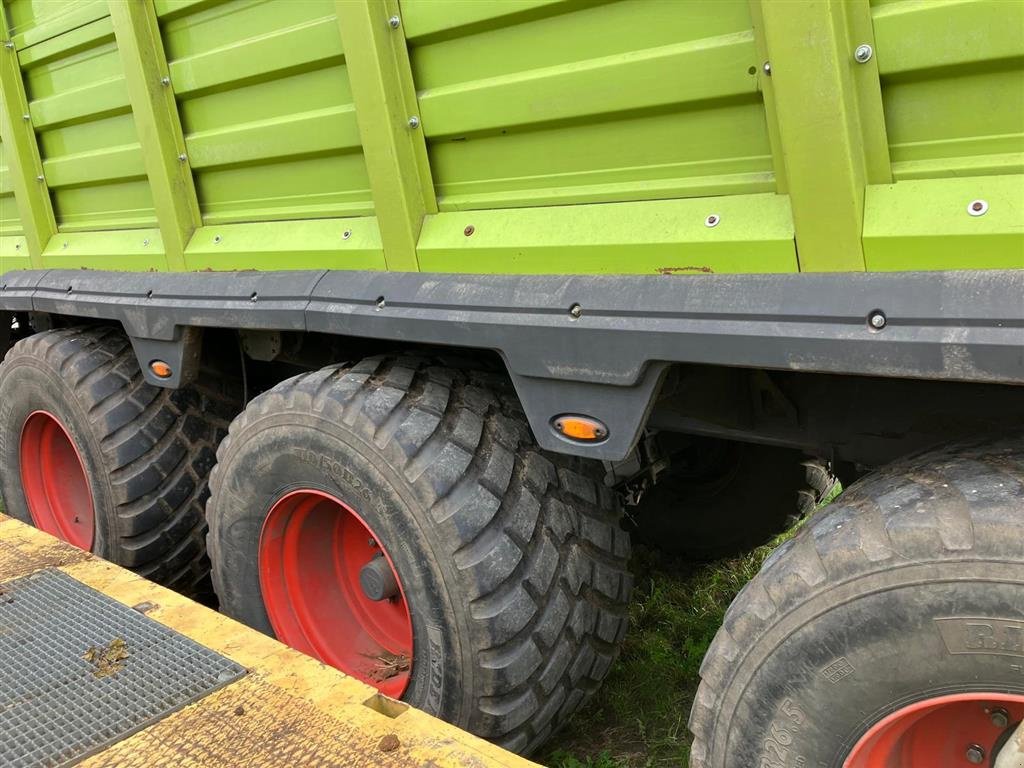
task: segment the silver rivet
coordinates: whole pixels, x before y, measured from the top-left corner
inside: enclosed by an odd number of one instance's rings
[[[989,715],[993,726],[999,729],[1004,729],[1008,727],[1009,723],[1009,714],[1007,710],[1000,707],[990,711]]]
[[[881,330],[887,325],[887,317],[880,311],[874,311],[869,317],[869,325],[876,330]]]
[[[582,316],[583,312],[582,308],[580,304],[576,303],[571,306],[569,310],[569,313],[572,318],[577,319]]]
[[[380,311],[385,308],[386,304],[385,296],[381,296],[377,298],[376,305],[376,311]]]
[[[970,202],[967,207],[967,211],[970,215],[975,217],[984,215],[989,210],[989,205],[986,200],[978,199]]]
[[[718,214],[711,214],[706,217],[704,222],[706,227],[712,228],[717,226],[720,222],[721,218]]]
[[[985,758],[985,751],[980,745],[972,744],[966,749],[966,760],[972,764],[978,765],[982,764]]]
[[[42,182],[44,181],[44,176],[40,174],[36,176],[37,181]]]
[[[9,40],[4,42],[4,47],[7,49],[13,49],[14,47],[14,43]]]
[[[23,121],[28,122],[31,118],[29,114],[23,114],[22,117]]]
[[[163,76],[160,81],[163,86],[169,86],[171,82],[169,77],[167,76]]]
[[[767,76],[771,76],[772,72],[772,68],[770,62],[765,61],[762,68],[764,72]]]
[[[187,155],[184,153],[182,153],[178,155],[178,160],[183,163],[187,161]]]
[[[352,235],[352,231],[350,230],[345,230],[342,235],[343,240],[349,240]]]
[[[873,55],[873,49],[871,45],[867,44],[861,44],[855,49],[854,56],[855,61],[862,64],[870,61]]]
[[[398,29],[401,22],[399,16],[395,15],[389,18],[388,23],[391,29]]]
[[[142,244],[145,248],[146,247],[150,244],[150,240],[147,238],[148,239],[144,239]]]
[[[250,297],[250,301],[255,304],[258,300],[258,294],[257,292],[253,292]]]
[[[213,239],[213,244],[218,244],[222,241],[222,237],[220,235],[216,235]]]
[[[16,243],[15,246],[15,250],[19,250],[21,249],[21,245],[20,243]]]
[[[414,129],[418,127],[420,123],[418,116],[412,115],[408,120],[408,124],[410,128]]]

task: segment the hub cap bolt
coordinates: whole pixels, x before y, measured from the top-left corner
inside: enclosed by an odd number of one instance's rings
[[[880,312],[876,312],[871,314],[869,321],[871,327],[877,330],[881,330],[885,327],[887,322],[884,314]]]
[[[382,555],[373,558],[362,567],[359,574],[360,585],[366,597],[373,601],[381,601],[390,599],[398,595],[399,590],[396,578],[387,560]]]
[[[966,758],[971,764],[978,765],[983,763],[985,756],[985,751],[980,745],[972,744],[967,749],[966,754]]]
[[[990,711],[990,720],[995,728],[1004,729],[1009,726],[1009,714],[1007,710],[1003,708],[997,708]]]

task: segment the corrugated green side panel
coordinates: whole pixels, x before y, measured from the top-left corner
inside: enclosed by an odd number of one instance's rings
[[[4,145],[0,140],[0,236],[5,236],[21,234],[23,230],[21,225],[13,192],[13,184],[9,169],[6,162]]]
[[[37,135],[47,185],[52,197],[58,227],[63,231],[98,230],[152,226],[156,220],[112,29],[104,3],[60,0],[9,0],[9,17],[15,24],[15,41],[21,40],[28,46],[18,50],[31,119]]]
[[[1019,0],[961,0],[929,3],[921,0],[872,0],[875,40],[895,180],[1024,173],[1024,3]]]
[[[194,173],[201,211],[206,224],[355,216],[374,212],[333,1],[326,0],[198,2],[187,0],[155,0],[173,87],[178,100],[190,165]]]
[[[689,197],[774,191],[775,185],[763,100],[757,86],[758,59],[749,7],[745,2],[670,2],[654,0],[609,3],[580,0],[449,0],[401,0],[403,25],[408,41],[440,210]]]

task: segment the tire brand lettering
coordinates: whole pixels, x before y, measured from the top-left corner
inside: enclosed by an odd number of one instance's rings
[[[935,619],[942,637],[950,654],[988,654],[1024,657],[1024,621],[1012,619],[954,617]]]
[[[321,454],[309,449],[299,449],[297,453],[299,460],[318,468],[337,482],[343,482],[350,486],[364,499],[372,500],[372,495],[359,478],[342,462],[326,454]]]
[[[807,718],[803,711],[790,699],[785,699],[776,712],[766,737],[763,741],[759,768],[804,768],[807,764],[807,759],[792,749],[795,737]]]
[[[427,711],[433,713],[441,713],[441,704],[443,696],[444,679],[443,672],[444,664],[443,641],[441,632],[439,628],[428,624],[425,629],[429,646],[429,671],[430,677],[427,694]]]

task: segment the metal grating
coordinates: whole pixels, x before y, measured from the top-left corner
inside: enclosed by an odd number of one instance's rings
[[[0,766],[7,768],[46,768],[71,765],[245,674],[243,667],[52,568],[0,585]]]

